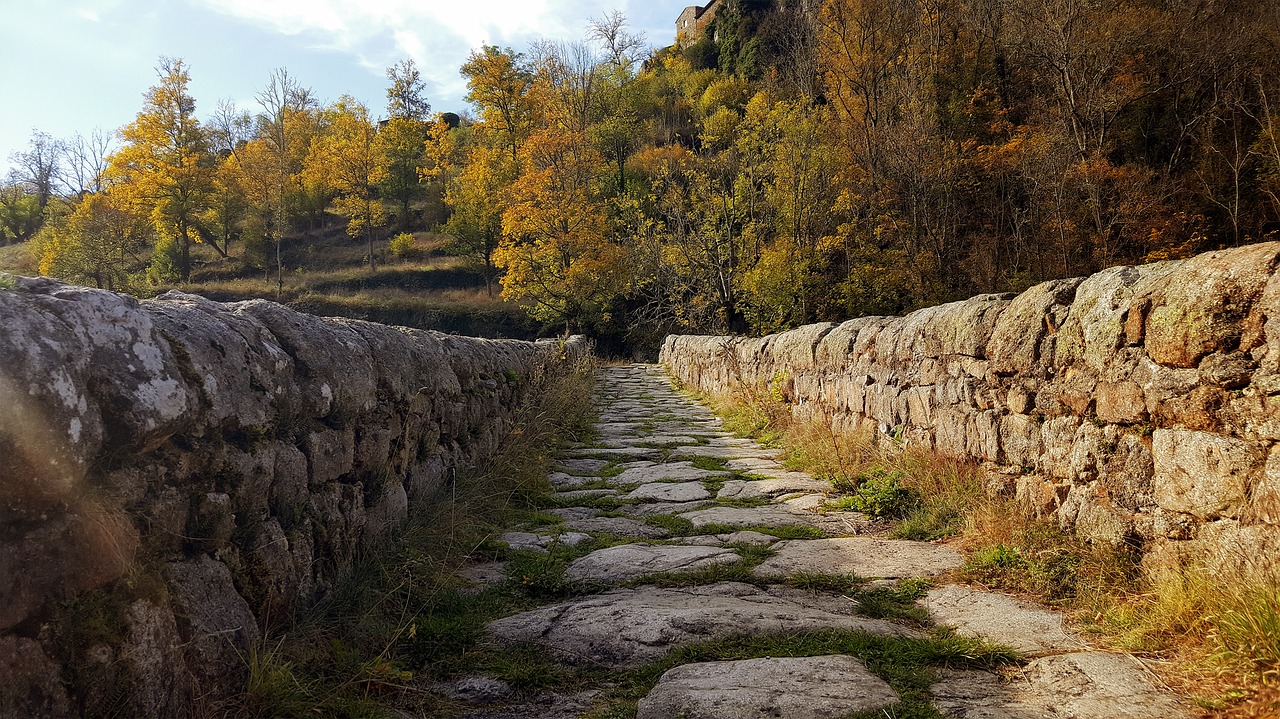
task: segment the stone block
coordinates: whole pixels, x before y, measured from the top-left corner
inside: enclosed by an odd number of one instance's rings
[[[310,432],[307,436],[303,448],[308,461],[309,480],[312,487],[317,487],[336,480],[351,471],[354,465],[355,447],[355,434],[352,428],[338,430],[324,429]]]
[[[1251,485],[1262,470],[1266,457],[1259,445],[1223,435],[1197,431],[1160,429],[1155,431],[1153,438],[1154,484],[1156,504],[1164,509],[1193,515],[1202,520],[1239,517],[1246,507]]]
[[[1099,382],[1096,391],[1096,412],[1099,420],[1110,423],[1134,424],[1144,421],[1147,415],[1145,393],[1139,385],[1133,382]]]

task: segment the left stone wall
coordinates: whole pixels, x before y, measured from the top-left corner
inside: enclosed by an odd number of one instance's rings
[[[429,501],[453,476],[491,453],[509,430],[517,408],[550,378],[590,351],[584,338],[536,343],[459,337],[351,320],[313,317],[264,300],[225,304],[174,291],[147,301],[47,280],[0,275],[0,717],[80,716],[105,706],[135,716],[197,716],[210,696],[235,690],[244,681],[244,656],[261,641],[263,626],[278,626],[345,576],[361,547],[398,528],[416,504]],[[115,686],[113,697],[89,695],[103,686]]]

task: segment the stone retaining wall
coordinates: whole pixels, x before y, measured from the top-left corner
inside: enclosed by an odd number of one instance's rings
[[[515,410],[545,379],[588,351],[581,337],[562,343],[474,339],[303,314],[266,301],[223,304],[176,292],[148,301],[53,282],[0,275],[0,666],[0,717],[77,716],[110,706],[123,715],[179,717],[197,715],[209,695],[232,690],[243,681],[247,653],[259,644],[264,625],[277,626],[344,576],[361,547],[399,526],[417,502],[429,501],[453,476],[490,453],[509,428]],[[85,696],[105,689],[120,696]]]
[[[1019,295],[985,295],[896,317],[865,317],[838,324],[817,324],[761,338],[669,336],[659,360],[686,385],[707,393],[726,393],[743,384],[772,387],[801,418],[820,418],[846,430],[868,429],[954,457],[970,457],[988,464],[991,491],[1015,496],[1026,512],[1052,518],[1090,538],[1141,546],[1151,559],[1205,551],[1222,564],[1272,567],[1280,554],[1280,279],[1277,269],[1280,243],[1268,243],[1138,267],[1115,267],[1086,278],[1045,282]]]

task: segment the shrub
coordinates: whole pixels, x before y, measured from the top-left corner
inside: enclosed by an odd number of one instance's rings
[[[389,245],[391,254],[397,258],[404,259],[412,254],[415,248],[415,239],[411,233],[400,233],[391,238]]]

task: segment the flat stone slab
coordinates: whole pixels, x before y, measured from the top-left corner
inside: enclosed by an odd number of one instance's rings
[[[709,525],[725,525],[733,527],[770,526],[818,526],[819,518],[817,514],[798,510],[782,505],[766,505],[766,506],[746,508],[730,507],[713,507],[685,513],[681,515],[693,523],[694,527],[703,527]]]
[[[783,471],[787,471],[776,460],[768,458],[739,458],[726,460],[726,467],[732,470],[751,473],[759,473],[764,470]]]
[[[554,472],[548,475],[548,479],[552,486],[558,488],[571,488],[580,486],[587,483],[599,481],[600,477],[567,474],[563,472]]]
[[[747,447],[703,445],[677,447],[671,450],[672,455],[681,456],[703,457],[717,459],[764,458],[774,458],[780,455],[781,451],[777,449],[769,449],[758,447]]]
[[[594,517],[590,518],[570,520],[565,523],[567,529],[582,532],[592,532],[619,536],[652,539],[660,539],[668,537],[670,533],[665,529],[647,524],[638,520],[621,517]]]
[[[644,587],[611,591],[539,608],[492,622],[487,626],[490,639],[502,643],[530,642],[553,651],[562,660],[570,664],[634,667],[660,657],[674,647],[694,642],[736,635],[830,629],[852,629],[897,636],[919,636],[916,632],[889,622],[803,606],[795,601],[773,596],[749,584],[730,582],[698,587],[680,588]]]
[[[954,627],[958,634],[1012,647],[1023,655],[1034,656],[1082,648],[1082,643],[1067,631],[1060,614],[1006,595],[978,590],[960,585],[947,585],[928,592],[923,603],[937,625]]]
[[[649,574],[668,572],[693,572],[707,567],[738,562],[741,558],[734,550],[716,547],[665,545],[627,544],[601,549],[572,561],[566,571],[566,577],[572,580],[591,580],[613,583],[622,582]]]
[[[739,498],[743,499],[770,498],[795,492],[821,492],[831,489],[831,483],[816,479],[801,473],[786,473],[786,477],[757,480],[733,480],[727,481],[717,495],[717,498]]]
[[[934,705],[944,716],[965,719],[1187,719],[1193,715],[1169,693],[1156,687],[1140,664],[1130,656],[1095,652],[1081,652],[1044,657],[1035,660],[1008,678],[984,671],[942,671],[940,680],[930,688]]]
[[[574,475],[596,475],[609,464],[607,461],[596,459],[562,459],[555,463],[556,468],[562,472]]]
[[[770,658],[688,664],[666,671],[650,693],[638,703],[637,719],[669,719],[673,717],[688,719],[774,719],[843,719],[853,713],[879,709],[898,702],[900,698],[886,682],[873,674],[857,659],[841,655]]]
[[[721,546],[729,544],[744,544],[762,546],[770,545],[779,541],[777,537],[754,531],[739,531],[732,533],[713,535],[702,535],[684,538],[680,540],[690,544],[705,546]]]
[[[659,514],[668,514],[686,512],[700,509],[708,506],[709,502],[705,501],[694,501],[679,503],[655,502],[622,506],[618,511],[632,517],[646,517]]]
[[[568,450],[567,455],[572,458],[626,457],[640,459],[658,458],[664,450],[651,448],[635,447],[623,447],[613,448],[601,447],[595,448],[583,447]]]
[[[656,482],[640,486],[625,496],[630,499],[666,502],[689,502],[710,499],[712,495],[700,482],[667,483]]]
[[[584,507],[565,507],[561,508],[555,508],[548,510],[549,513],[567,520],[577,520],[598,517],[601,513],[599,509]]]
[[[725,476],[728,472],[707,470],[694,467],[691,462],[674,462],[662,464],[650,464],[645,466],[628,468],[614,477],[610,478],[611,482],[621,485],[630,484],[644,484],[665,481],[697,481],[719,476]]]
[[[615,489],[589,489],[585,490],[574,490],[557,492],[555,496],[561,499],[575,500],[589,498],[618,495],[619,491]]]
[[[959,553],[947,547],[923,542],[856,537],[830,539],[792,540],[775,545],[776,554],[756,567],[755,574],[761,577],[787,576],[801,573],[835,575],[852,574],[868,578],[894,578],[935,576],[963,565],[963,559]]]
[[[594,539],[591,535],[578,532],[565,532],[558,535],[548,535],[525,532],[507,532],[500,537],[500,541],[507,543],[510,549],[521,551],[530,551],[544,553],[554,544],[561,544],[572,547]]]

